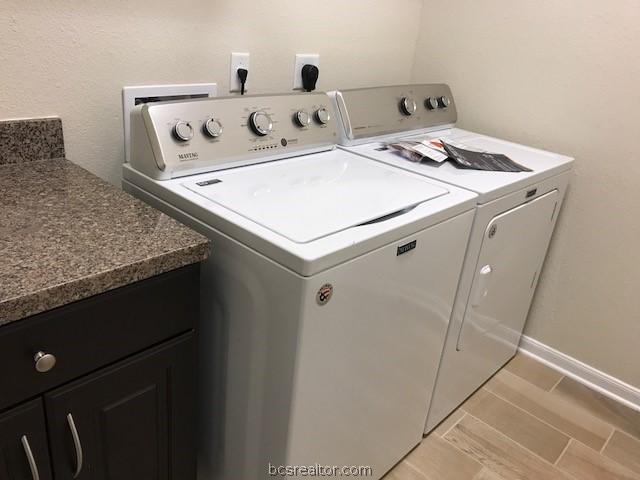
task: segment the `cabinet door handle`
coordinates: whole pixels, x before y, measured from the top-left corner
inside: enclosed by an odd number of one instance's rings
[[[83,454],[82,447],[79,436],[72,414],[68,413],[66,418],[70,429],[74,445],[76,456],[76,469],[73,475],[74,479],[78,477],[82,470],[83,466]]]
[[[26,435],[24,435],[20,438],[26,455],[31,472],[33,480],[39,480],[39,473],[28,439]]]

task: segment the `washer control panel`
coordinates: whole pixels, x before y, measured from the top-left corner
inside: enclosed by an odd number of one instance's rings
[[[310,151],[333,148],[338,139],[335,120],[330,99],[325,93],[315,92],[278,95],[268,95],[221,97],[175,102],[161,102],[142,105],[132,112],[132,149],[131,166],[153,178],[164,179],[282,158]]]
[[[363,88],[330,92],[340,116],[339,125],[342,143],[348,143],[355,140],[422,129],[455,123],[457,119],[456,108],[450,88],[445,84],[418,84],[381,87]]]

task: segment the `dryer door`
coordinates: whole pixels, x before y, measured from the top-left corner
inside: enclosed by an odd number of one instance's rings
[[[555,216],[559,201],[559,194],[556,189],[533,200],[494,217],[486,226],[473,282],[457,344],[457,350],[471,351],[492,364],[501,365],[515,354],[552,233]]]

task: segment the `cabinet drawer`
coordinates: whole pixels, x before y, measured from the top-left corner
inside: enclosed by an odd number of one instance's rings
[[[29,397],[34,396],[73,379],[194,328],[197,320],[199,296],[199,264],[185,267],[15,322],[0,329],[0,410]],[[37,372],[34,356],[38,351],[56,356],[56,365],[47,372]]]

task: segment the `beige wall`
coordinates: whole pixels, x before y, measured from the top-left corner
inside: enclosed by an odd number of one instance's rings
[[[575,173],[528,322],[527,335],[640,388],[640,160],[640,3],[636,0],[568,0],[528,0],[446,1],[425,0],[413,74],[415,82],[445,81],[451,85],[459,107],[460,126],[571,155],[577,159]]]
[[[0,4],[0,119],[58,114],[63,118],[68,158],[118,185],[123,153],[121,106],[121,90],[124,85],[217,81],[220,95],[228,93],[229,57],[231,51],[249,51],[251,55],[250,82],[254,93],[291,90],[294,53],[319,53],[321,70],[319,88],[324,89],[409,81],[422,6],[422,0],[401,0],[392,2],[381,0],[328,0],[313,3],[289,0],[260,1],[224,0],[195,0],[180,2],[165,0],[126,1],[68,0],[35,1],[3,0]],[[403,11],[413,15],[398,15]]]
[[[578,165],[530,316],[526,334],[640,388],[640,258],[636,250],[640,237],[640,4],[637,0],[508,1],[422,0],[330,0],[311,4],[292,0],[252,2],[232,0],[154,1],[62,1],[32,2],[4,0],[0,4],[0,118],[60,115],[64,121],[68,158],[118,185],[122,158],[121,89],[123,85],[216,81],[221,95],[227,92],[229,52],[246,50],[252,54],[250,80],[253,92],[283,91],[290,89],[293,55],[297,52],[318,52],[321,56],[320,89],[399,83],[410,81],[446,81],[452,86],[460,111],[460,126],[576,156]]]

